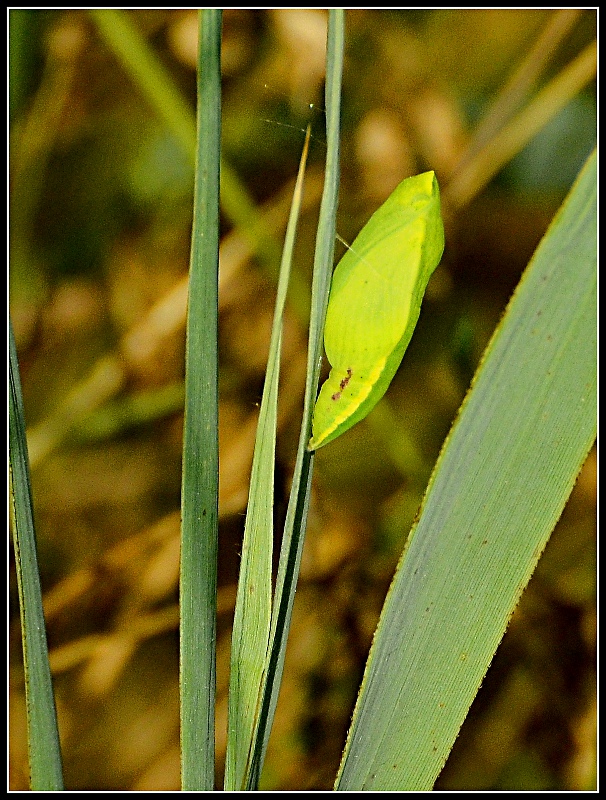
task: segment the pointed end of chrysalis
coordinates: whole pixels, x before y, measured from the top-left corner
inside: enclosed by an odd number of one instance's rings
[[[317,450],[332,441],[337,436],[330,430],[325,430],[319,435],[312,435],[308,443],[307,448],[308,452],[313,452]]]
[[[310,438],[306,448],[308,452],[313,452],[318,449],[319,445],[319,444],[315,436],[312,435]]]

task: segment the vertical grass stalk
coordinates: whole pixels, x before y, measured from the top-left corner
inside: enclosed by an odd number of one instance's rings
[[[180,663],[182,790],[212,790],[214,786],[214,745],[217,553],[218,521],[218,385],[217,349],[220,145],[221,125],[221,10],[205,9],[200,12],[198,64],[198,111],[196,168],[186,341],[185,407],[182,486],[182,529],[180,579]]]

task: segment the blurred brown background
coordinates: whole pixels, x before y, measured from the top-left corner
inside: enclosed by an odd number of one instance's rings
[[[163,790],[179,788],[178,627],[178,559],[185,307],[193,181],[192,165],[123,69],[85,11],[11,11],[10,310],[17,340],[28,426],[40,563],[65,767],[66,789]],[[348,242],[403,177],[435,168],[444,196],[447,242],[443,262],[431,280],[414,339],[386,400],[370,417],[316,457],[315,487],[284,679],[262,785],[269,790],[331,789],[371,638],[393,572],[437,455],[485,346],[527,262],[597,138],[595,82],[590,82],[486,187],[463,199],[452,180],[478,123],[550,22],[554,11],[503,10],[397,11],[347,11],[339,235]],[[595,453],[591,454],[435,788],[590,790],[595,779]],[[276,494],[277,528],[283,519],[302,411],[308,296],[324,151],[323,87],[326,12],[310,10],[227,10],[224,15],[224,157],[242,180],[279,246],[306,126],[311,121],[314,135],[285,333]],[[245,232],[234,229],[225,215],[221,254],[220,339],[221,452],[217,736],[220,787],[225,749],[229,640],[253,442],[273,310],[276,262],[270,250],[254,253]],[[195,110],[196,11],[144,10],[127,12]],[[11,789],[27,789],[25,719],[18,607],[13,569],[11,576],[10,679]],[[567,65],[595,37],[596,11],[575,11],[539,85]]]

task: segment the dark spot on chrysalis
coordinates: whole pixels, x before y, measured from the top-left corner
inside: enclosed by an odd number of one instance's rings
[[[342,379],[340,383],[340,388],[342,392],[345,389],[349,382],[352,376],[352,370],[348,367],[346,377]]]
[[[332,400],[335,401],[339,400],[341,396],[341,393],[339,392],[335,392],[331,397]]]

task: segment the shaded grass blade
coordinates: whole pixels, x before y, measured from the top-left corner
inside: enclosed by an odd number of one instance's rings
[[[297,225],[301,206],[303,183],[311,129],[308,128],[297,179],[286,233],[284,250],[279,278],[266,375],[259,416],[253,460],[232,637],[228,714],[228,732],[225,783],[225,790],[238,790],[243,788],[250,757],[253,734],[256,725],[270,630],[272,591],[273,516],[275,457],[279,375],[284,311],[293,255]]]
[[[344,11],[332,8],[329,12],[325,105],[326,109],[327,141],[326,173],[317,234],[313,276],[307,376],[301,433],[283,536],[272,612],[270,641],[258,722],[246,788],[252,790],[257,789],[273,720],[280,687],[295,590],[298,577],[308,512],[314,454],[306,450],[311,432],[311,420],[319,379],[322,354],[322,336],[328,298],[334,252],[336,217],[339,183],[340,107],[344,41]]]
[[[594,151],[534,255],[491,342],[434,471],[416,527],[410,533],[406,551],[389,592],[375,636],[336,785],[339,790],[429,790],[441,770],[518,601],[553,530],[596,435],[596,343],[597,264],[596,156]]]
[[[182,495],[182,528],[180,580],[181,637],[180,646],[182,790],[212,790],[214,786],[214,748],[216,613],[218,512],[218,262],[219,240],[219,181],[221,114],[221,10],[205,9],[200,12],[198,68],[198,140],[186,339],[186,360]]]
[[[55,706],[50,669],[38,565],[29,468],[21,386],[14,335],[11,324],[9,330],[9,446],[11,489],[11,513],[21,621],[27,715],[30,783],[32,791],[63,790],[62,764]]]
[[[185,155],[194,166],[196,150],[196,125],[194,116],[186,99],[160,60],[149,46],[124,10],[116,9],[90,9],[89,11],[105,41],[120,60],[133,81],[166,125],[182,148]],[[221,199],[223,211],[232,222],[246,232],[264,262],[274,274],[280,257],[278,244],[259,217],[255,205],[235,171],[222,159],[221,164]]]

